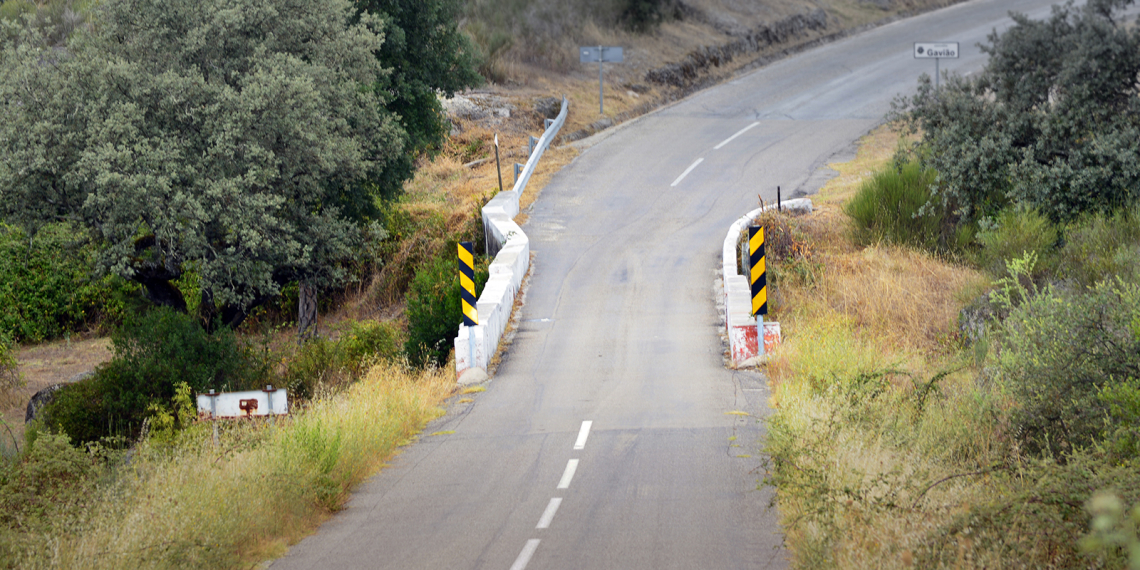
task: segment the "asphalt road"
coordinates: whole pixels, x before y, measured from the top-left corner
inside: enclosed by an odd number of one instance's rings
[[[912,59],[915,41],[960,41],[962,58],[942,61],[942,70],[978,70],[985,60],[976,45],[1013,10],[1043,18],[1049,2],[976,0],[838,41],[781,61],[611,131],[553,179],[534,206],[525,228],[537,256],[520,328],[495,377],[473,403],[456,405],[425,432],[455,431],[421,439],[355,494],[347,509],[272,565],[273,570],[344,568],[439,569],[674,569],[782,568],[788,566],[770,490],[758,487],[764,471],[760,450],[769,392],[758,373],[726,371],[713,290],[721,243],[730,222],[757,206],[757,195],[773,201],[777,184],[787,197],[815,192],[829,176],[825,165],[851,154],[855,140],[880,123],[894,95],[913,91],[919,73],[933,73],[934,61]]]

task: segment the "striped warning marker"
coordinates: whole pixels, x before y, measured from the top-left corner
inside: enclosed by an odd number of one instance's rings
[[[460,280],[461,286],[461,301],[463,316],[463,325],[468,326],[474,326],[478,324],[478,318],[477,314],[474,277],[474,265],[473,248],[471,242],[460,242],[458,246]]]
[[[752,303],[752,316],[767,315],[766,269],[764,245],[764,228],[760,226],[751,226],[749,230],[750,276]]]

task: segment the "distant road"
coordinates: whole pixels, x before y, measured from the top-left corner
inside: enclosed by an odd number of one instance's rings
[[[880,123],[895,94],[913,92],[919,74],[933,74],[934,61],[912,59],[913,42],[960,41],[962,58],[942,61],[942,70],[979,70],[985,59],[976,46],[995,27],[1006,27],[1010,9],[1044,18],[1049,2],[977,0],[880,28],[791,57],[614,130],[555,177],[542,193],[525,228],[537,256],[519,332],[491,384],[469,404],[458,404],[424,433],[454,432],[421,438],[355,495],[348,508],[272,565],[272,569],[529,569],[700,570],[782,568],[787,565],[775,511],[767,509],[771,491],[757,488],[765,470],[759,453],[769,392],[759,374],[725,371],[712,289],[722,241],[731,222],[757,205],[757,195],[773,202],[778,184],[787,196],[813,193],[827,180],[826,164],[849,157],[858,138]]]

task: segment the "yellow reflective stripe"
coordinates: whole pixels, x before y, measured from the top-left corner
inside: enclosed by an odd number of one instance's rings
[[[753,314],[756,314],[766,302],[766,286],[753,298],[752,303],[752,310]]]
[[[467,267],[473,267],[474,263],[472,252],[468,252],[461,244],[458,247],[458,253],[460,261]]]
[[[465,290],[473,294],[474,294],[475,286],[472,280],[467,276],[463,274],[460,274],[461,287]]]
[[[754,253],[758,250],[760,246],[764,244],[764,229],[762,225],[755,234],[750,238],[749,243],[749,248],[750,253]]]
[[[463,314],[467,317],[473,322],[478,323],[477,313],[477,309],[469,304],[465,301],[462,301]]]
[[[759,278],[765,274],[765,266],[766,264],[765,259],[761,258],[753,267],[751,271],[751,279],[750,283],[755,283]]]

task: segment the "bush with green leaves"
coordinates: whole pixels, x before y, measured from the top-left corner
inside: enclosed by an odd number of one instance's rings
[[[20,376],[18,372],[16,359],[13,348],[13,344],[1,330],[0,333],[0,404],[7,406],[15,391],[21,384]]]
[[[355,254],[366,210],[374,210],[383,180],[405,160],[407,136],[396,113],[388,108],[390,71],[376,57],[385,42],[385,23],[374,15],[357,13],[349,0],[104,0],[99,3],[98,26],[69,38],[65,50],[45,45],[43,34],[34,28],[19,29],[19,39],[0,45],[0,198],[0,218],[33,233],[45,223],[69,218],[101,243],[96,265],[141,285],[154,303],[184,311],[188,303],[174,283],[189,266],[198,273],[199,307],[209,325],[238,326],[254,308],[277,296],[284,285],[301,280],[323,288],[343,282],[347,272],[341,263]]]
[[[625,5],[620,17],[622,23],[627,29],[637,32],[646,32],[657,28],[661,23],[678,18],[681,14],[681,3],[676,0],[626,0]]]
[[[320,388],[334,388],[359,378],[370,365],[380,360],[388,360],[398,358],[402,345],[401,333],[392,323],[376,321],[350,322],[338,339],[313,338],[305,341],[299,348],[296,354],[286,360],[284,372],[280,382],[294,398],[307,399],[316,395]]]
[[[1067,222],[1087,212],[1107,213],[1140,201],[1140,148],[1134,143],[1140,136],[1140,103],[1135,80],[1140,71],[1140,28],[1128,25],[1120,12],[1135,0],[1091,0],[1081,7],[1071,2],[1056,7],[1047,19],[1035,21],[1022,14],[1012,14],[1015,24],[1002,33],[994,32],[982,48],[990,57],[984,72],[970,79],[950,75],[938,90],[928,76],[923,76],[916,95],[897,99],[891,115],[924,134],[919,144],[924,163],[940,172],[937,200],[967,222],[993,216],[1012,203],[1033,207],[1055,222]]]
[[[417,366],[442,366],[447,362],[459,326],[462,322],[461,301],[461,291],[456,247],[453,243],[444,253],[419,268],[407,293],[407,307],[408,335],[405,345],[405,351],[411,363]],[[480,294],[488,278],[488,259],[476,260],[475,275],[476,297]]]
[[[63,387],[44,411],[51,427],[66,433],[77,443],[94,441],[110,436],[137,437],[152,412],[152,405],[167,406],[175,395],[177,386],[184,382],[197,393],[212,389],[229,391],[258,388],[268,378],[269,366],[256,351],[245,345],[225,327],[210,335],[193,317],[165,308],[157,308],[127,322],[112,335],[113,359],[97,368],[92,378]]]
[[[1125,457],[1134,457],[1140,437],[1140,284],[1119,280],[1103,282],[1084,290],[1047,286],[1039,292],[1025,287],[1019,280],[1021,276],[1015,274],[1005,282],[1007,290],[1001,302],[1009,307],[1009,315],[997,328],[999,348],[997,364],[1002,384],[1018,404],[1011,419],[1026,450],[1062,459],[1078,450],[1100,445]],[[1023,299],[1014,306],[1016,298]]]
[[[1129,209],[1122,209],[1110,215],[1097,214],[1084,216],[1066,227],[1064,234],[1065,242],[1059,253],[1058,275],[1089,287],[1099,281],[1108,280],[1118,277],[1127,282],[1140,282],[1140,205]]]
[[[1087,535],[1091,519],[1085,505],[1098,489],[1112,489],[1127,502],[1140,502],[1140,460],[1110,461],[1096,453],[1078,452],[1064,464],[1042,459],[1028,461],[1014,469],[1006,465],[991,474],[993,488],[998,490],[989,501],[982,501],[954,514],[949,522],[937,526],[922,543],[915,555],[914,567],[927,569],[962,568],[964,546],[969,554],[972,568],[1003,568],[1032,570],[1044,568],[1126,568],[1128,554],[1116,545],[1080,540]]]
[[[871,179],[863,183],[858,192],[846,205],[844,211],[855,221],[858,239],[863,243],[888,242],[934,251],[944,248],[947,242],[943,236],[944,214],[941,208],[927,207],[932,198],[931,187],[937,180],[937,173],[912,160],[876,173]]]
[[[978,264],[993,275],[1002,275],[1005,271],[1007,261],[1022,257],[1031,252],[1036,256],[1032,277],[1037,278],[1052,274],[1057,266],[1056,248],[1058,240],[1058,232],[1056,226],[1047,218],[1035,210],[1024,208],[1008,208],[1000,213],[987,227],[978,233],[977,237],[980,247],[977,253]]]
[[[1106,492],[1102,491],[1093,496],[1085,505],[1092,517],[1089,533],[1081,539],[1080,546],[1084,552],[1099,554],[1105,558],[1112,556],[1129,570],[1140,570],[1140,502],[1134,503],[1130,509],[1126,509],[1126,503],[1114,492]]]
[[[96,276],[92,269],[97,252],[94,246],[81,240],[81,234],[66,224],[53,224],[46,226],[30,238],[18,228],[0,224],[0,332],[17,341],[36,342],[52,339],[103,321],[118,322],[135,303],[137,286],[119,277],[108,275]]]

